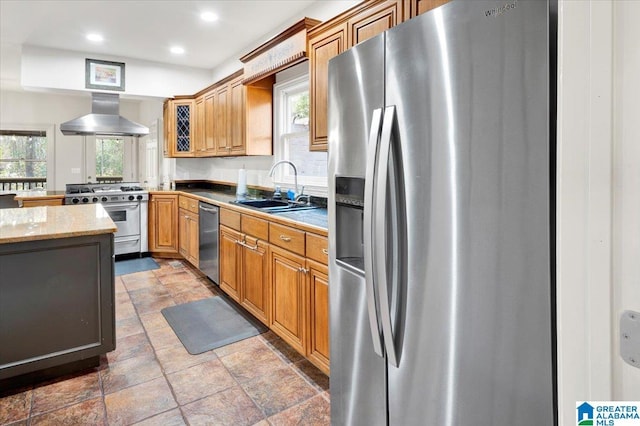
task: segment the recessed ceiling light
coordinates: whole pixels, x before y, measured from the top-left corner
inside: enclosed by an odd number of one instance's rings
[[[102,42],[104,39],[102,35],[95,33],[91,33],[86,36],[86,37],[89,41],[96,42]]]
[[[170,48],[171,53],[176,54],[184,54],[185,50],[183,47],[178,46],[174,46]]]
[[[202,20],[206,21],[207,22],[213,22],[219,20],[218,15],[212,12],[202,12],[200,16]]]

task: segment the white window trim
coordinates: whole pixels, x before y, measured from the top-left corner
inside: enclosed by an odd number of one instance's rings
[[[96,138],[108,138],[112,137],[124,140],[123,167],[123,182],[132,182],[137,180],[138,172],[138,141],[131,137],[127,136],[95,135],[86,135],[83,150],[84,163],[83,167],[85,179],[84,182],[96,182],[96,174],[97,170],[96,159]]]
[[[285,146],[283,133],[286,128],[286,116],[280,113],[288,92],[304,88],[309,89],[309,77],[307,72],[303,75],[274,85],[274,122],[275,126],[274,133],[274,164],[278,161],[286,159],[285,154]],[[304,194],[314,195],[320,197],[328,197],[327,179],[307,177],[298,175],[298,190],[299,192],[304,184]],[[280,165],[274,172],[273,181],[275,186],[280,186],[286,193],[286,189],[294,189],[294,180],[293,175],[287,175],[285,171],[289,172],[291,168],[287,165]],[[303,134],[303,132],[286,134],[293,136]]]
[[[55,154],[55,126],[51,124],[9,124],[3,123],[1,128],[8,130],[14,130],[18,131],[21,130],[26,131],[30,130],[39,131],[46,131],[47,147],[47,156],[46,160],[47,164],[47,190],[51,191],[55,190],[55,165],[56,161]]]

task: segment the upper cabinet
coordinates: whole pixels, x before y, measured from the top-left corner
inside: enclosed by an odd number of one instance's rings
[[[342,52],[346,49],[346,23],[341,23],[316,33],[310,34],[309,39],[310,73],[310,151],[327,151],[327,104],[328,82],[328,61]]]
[[[339,15],[309,30],[308,35],[310,67],[310,151],[327,151],[328,125],[327,121],[328,63],[330,59],[361,42],[379,34],[406,20],[418,15],[447,2],[449,0],[369,0],[361,3]]]
[[[451,0],[405,0],[409,5],[409,17],[414,17],[426,12],[432,9],[442,5],[446,3]]]
[[[174,99],[166,101],[164,110],[165,130],[165,138],[168,142],[164,152],[168,157],[202,157],[256,155],[272,155],[272,90],[274,78],[268,77],[249,86],[243,85],[243,72],[238,72],[200,92],[191,99]]]
[[[355,15],[347,20],[348,40],[348,46],[351,47],[357,44],[383,32],[403,21],[404,11],[404,4],[403,0],[397,0],[395,1],[385,1],[380,3],[373,7],[369,7],[364,11]]]
[[[193,116],[195,103],[193,99],[174,99],[167,102],[164,110],[165,130],[165,138],[166,144],[165,151],[165,155],[175,157],[186,157],[193,156],[195,152],[194,141],[194,121]]]

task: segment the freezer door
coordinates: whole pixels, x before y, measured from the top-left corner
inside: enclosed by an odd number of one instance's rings
[[[330,298],[331,420],[333,425],[387,425],[387,414],[385,358],[375,353],[381,348],[381,336],[371,287],[367,288],[364,276],[364,251],[372,249],[365,246],[363,196],[367,166],[368,151],[375,148],[381,123],[381,109],[384,103],[384,37],[380,36],[369,40],[331,60],[329,64],[328,118],[329,132],[329,195],[328,204],[329,226],[329,294]],[[374,348],[374,336],[377,342]]]
[[[390,307],[404,310],[392,324],[399,367],[388,366],[389,425],[484,425],[499,426],[554,425],[553,335],[552,330],[550,235],[548,8],[546,1],[454,1],[396,27],[386,33],[386,106],[395,106],[398,134],[392,145],[399,146],[402,179],[406,190],[407,277],[400,289],[391,291]]]

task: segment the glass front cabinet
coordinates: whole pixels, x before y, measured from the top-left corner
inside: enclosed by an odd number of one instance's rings
[[[194,99],[173,99],[168,102],[169,115],[164,118],[168,122],[166,139],[168,143],[166,154],[172,157],[191,157],[194,153]]]

